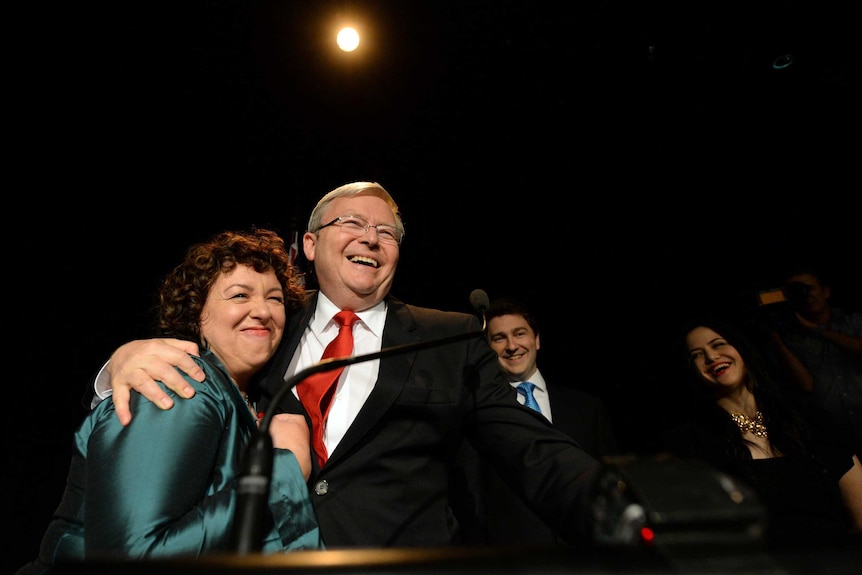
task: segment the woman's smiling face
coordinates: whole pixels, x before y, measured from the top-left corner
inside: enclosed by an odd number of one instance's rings
[[[737,349],[718,333],[707,327],[700,326],[693,329],[685,337],[691,363],[701,379],[712,387],[720,387],[733,388],[744,385],[745,377],[745,363]]]

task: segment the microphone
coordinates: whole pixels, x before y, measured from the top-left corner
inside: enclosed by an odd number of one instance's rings
[[[486,327],[485,311],[486,312],[490,306],[489,298],[486,292],[481,289],[474,289],[470,295],[470,303],[476,311],[481,317],[483,322],[483,332]]]
[[[302,370],[286,380],[273,397],[259,425],[259,431],[246,448],[241,473],[238,479],[238,495],[231,535],[230,544],[240,555],[262,551],[263,529],[266,524],[267,507],[273,463],[273,446],[269,428],[277,406],[289,391],[309,376],[349,365],[445,345],[484,336],[484,331],[471,331],[444,338],[390,347],[368,354],[323,360]],[[480,290],[474,290],[484,296],[485,308],[488,308],[486,293]]]

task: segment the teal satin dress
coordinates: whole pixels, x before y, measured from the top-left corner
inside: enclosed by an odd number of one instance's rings
[[[190,400],[176,399],[173,409],[163,411],[135,392],[132,396],[133,421],[125,427],[117,421],[112,401],[103,401],[90,413],[75,434],[74,453],[63,498],[41,544],[39,558],[18,573],[44,573],[49,565],[68,560],[192,557],[211,552],[229,552],[229,540],[237,499],[236,485],[246,446],[257,431],[257,424],[240,393],[217,358],[206,350],[201,358],[195,358],[207,376],[203,383],[193,382],[197,394]],[[269,504],[272,520],[262,546],[263,553],[324,548],[306,483],[293,452],[275,448]]]

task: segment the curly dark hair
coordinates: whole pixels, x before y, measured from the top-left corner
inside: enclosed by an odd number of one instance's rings
[[[200,330],[200,317],[209,292],[219,275],[235,269],[238,264],[251,266],[257,273],[273,270],[284,291],[287,312],[300,307],[304,290],[299,275],[291,264],[285,242],[276,232],[265,229],[255,228],[250,231],[227,231],[216,234],[206,241],[192,245],[186,252],[184,259],[164,279],[158,291],[159,304],[156,313],[156,330],[162,336],[190,340],[202,345]]]

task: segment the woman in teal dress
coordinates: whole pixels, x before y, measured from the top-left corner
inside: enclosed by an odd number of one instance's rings
[[[246,445],[258,431],[258,418],[246,396],[255,375],[275,351],[283,335],[287,313],[297,305],[303,291],[290,264],[284,241],[271,231],[258,229],[250,232],[225,232],[190,248],[181,264],[168,274],[159,291],[157,323],[162,335],[195,341],[204,352],[194,358],[206,375],[204,382],[191,381],[197,391],[191,400],[175,402],[174,408],[164,411],[136,393],[135,419],[125,426],[117,420],[112,401],[102,401],[86,418],[74,436],[73,456],[63,497],[42,540],[38,558],[22,567],[17,575],[49,573],[52,566],[69,561],[191,557],[228,550],[237,497],[236,485]],[[261,549],[262,553],[324,548],[306,483],[311,467],[308,427],[302,416],[281,414],[272,419],[269,429],[275,449],[269,501],[270,516]]]

